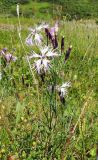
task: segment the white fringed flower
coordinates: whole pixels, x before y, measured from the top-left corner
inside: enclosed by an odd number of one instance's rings
[[[38,74],[40,74],[44,72],[45,74],[47,70],[48,71],[50,67],[50,61],[47,59],[42,59],[44,60],[40,59],[36,61],[35,62],[34,66]]]
[[[34,61],[34,63],[35,61],[34,66],[38,74],[40,74],[44,72],[46,73],[46,71],[48,71],[51,65],[50,62],[51,61],[47,59],[50,57],[52,57],[59,56],[59,55],[56,51],[52,49],[47,46],[43,47],[41,47],[39,48],[40,52],[40,54],[38,54],[33,51],[33,53],[30,57],[29,55],[29,59],[34,58],[39,58],[39,59]]]
[[[58,93],[59,91],[59,96],[63,98],[64,96],[68,94],[68,88],[71,87],[71,82],[67,82],[62,85],[63,86],[57,87]]]
[[[37,26],[33,29],[31,28],[29,29],[31,33],[30,33],[26,39],[26,44],[30,46],[32,46],[36,44],[37,45],[41,45],[42,44],[42,40],[43,38],[40,32],[41,32],[41,30],[49,26],[45,24],[40,24],[42,25]]]

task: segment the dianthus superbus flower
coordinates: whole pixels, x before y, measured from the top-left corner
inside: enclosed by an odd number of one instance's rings
[[[31,33],[30,33],[26,39],[26,41],[25,41],[27,45],[33,46],[34,45],[41,45],[42,43],[43,37],[41,33],[41,30],[49,26],[45,24],[40,24],[42,25],[37,26],[33,29],[31,28],[29,29]]]
[[[58,87],[57,88],[60,98],[60,100],[64,105],[65,101],[65,98],[64,98],[68,93],[68,89],[71,85],[71,83],[69,82],[65,82],[67,83],[62,84],[62,86]]]
[[[58,89],[60,93],[60,96],[64,97],[66,94],[67,96],[68,90],[67,91],[68,87],[72,86],[71,85],[71,83],[69,82],[65,82],[67,83],[61,84],[63,85],[58,88]]]
[[[4,58],[7,63],[9,63],[11,61],[16,61],[17,59],[18,58],[12,55],[12,54],[7,52],[8,49],[7,48],[3,48],[1,52],[0,51],[0,55]]]
[[[39,59],[34,61],[34,66],[38,74],[46,73],[46,71],[48,71],[51,65],[50,62],[51,61],[47,58],[52,57],[60,56],[59,55],[56,51],[51,48],[47,46],[43,47],[41,47],[39,48],[40,52],[40,54],[38,54],[33,51],[33,53],[30,57],[29,55],[30,60],[32,58],[37,58]]]
[[[64,105],[65,103],[65,96],[67,96],[68,92],[68,88],[71,87],[71,82],[67,82],[63,84],[61,85],[63,86],[56,85],[52,85],[48,86],[48,88],[47,89],[53,93],[56,89],[59,95],[60,99],[60,100]]]
[[[6,53],[4,57],[6,61],[8,64],[11,60],[15,62],[17,59],[18,58],[12,55],[13,54],[8,53],[7,55]]]

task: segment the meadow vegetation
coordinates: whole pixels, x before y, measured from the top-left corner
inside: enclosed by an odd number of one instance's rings
[[[61,56],[51,59],[51,68],[47,73],[43,82],[40,77],[33,68],[34,60],[30,60],[30,66],[26,57],[30,55],[33,50],[38,51],[36,47],[28,46],[24,43],[29,33],[28,28],[40,23],[42,22],[42,19],[51,26],[53,26],[57,17],[53,19],[50,13],[48,18],[44,16],[44,11],[41,15],[38,8],[42,8],[41,3],[35,2],[36,16],[28,18],[21,14],[20,13],[21,33],[21,38],[20,40],[19,27],[19,22],[17,17],[8,17],[4,18],[3,13],[0,19],[0,51],[4,48],[8,48],[8,50],[12,55],[17,57],[17,60],[10,63],[5,63],[4,57],[0,56],[0,128],[0,158],[3,160],[95,160],[97,155],[96,156],[98,137],[98,27],[94,20],[83,20],[77,21],[75,20],[69,21],[65,18],[59,19],[58,43],[59,53],[60,51],[62,37],[65,36],[64,46],[64,50],[61,55]],[[65,97],[65,103],[63,104],[60,100],[58,92],[49,90],[50,86],[62,85],[64,82],[71,82],[71,86],[68,91],[68,93]],[[64,62],[66,51],[71,44],[72,46],[72,50],[69,58],[66,62]],[[23,5],[23,9],[28,12],[28,7],[31,7],[30,2]],[[51,6],[49,2],[43,2],[45,8]],[[43,30],[44,41],[47,45],[47,38]],[[16,6],[12,6],[11,10]]]

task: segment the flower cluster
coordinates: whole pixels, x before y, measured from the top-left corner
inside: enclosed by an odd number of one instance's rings
[[[51,66],[51,62],[54,57],[57,57],[62,55],[63,52],[65,54],[65,58],[64,61],[65,63],[68,59],[70,55],[72,48],[72,46],[71,46],[67,49],[65,53],[64,52],[65,48],[64,47],[65,42],[64,41],[64,35],[61,39],[61,48],[59,49],[58,39],[59,23],[57,22],[53,25],[55,26],[50,27],[47,23],[46,25],[45,23],[38,26],[35,26],[35,28],[31,28],[29,29],[30,33],[26,39],[26,41],[25,42],[27,46],[31,46],[35,48],[36,45],[38,52],[38,53],[33,49],[32,49],[31,53],[28,57],[29,60],[34,59],[34,62],[33,67],[36,71],[40,77],[43,82],[47,71],[49,70]],[[66,103],[65,102],[64,96],[66,96],[68,91],[67,91],[71,84],[70,82],[66,82],[61,86],[56,86],[56,88],[55,88],[58,92],[60,99],[62,103]],[[45,31],[46,39],[43,35],[42,31]]]
[[[46,37],[50,39],[49,40],[51,40],[52,44],[56,46],[57,46],[56,43],[55,33],[59,32],[58,31],[58,26],[56,22],[55,26],[49,29],[49,25],[45,24],[41,24],[41,25],[35,27],[34,29],[30,28],[30,33],[26,39],[25,43],[27,44],[25,45],[32,46],[36,46],[39,51],[39,55],[38,53],[35,52],[37,51],[32,50],[32,54],[29,56],[28,57],[29,59],[33,58],[37,58],[37,60],[34,60],[34,67],[37,72],[40,76],[45,75],[47,71],[48,71],[51,66],[51,62],[50,62],[54,56],[55,57],[60,56],[60,55],[56,49],[58,47],[52,47],[51,44],[45,44],[44,40],[44,36],[42,35],[42,31],[44,31],[44,29],[46,33],[46,30],[48,31],[47,34],[48,37]],[[48,41],[48,39],[46,40]]]
[[[38,60],[35,60],[34,67],[36,69],[37,73],[41,75],[42,74],[47,72],[45,71],[48,71],[50,67],[51,66],[49,57],[51,57],[51,58],[56,56],[60,56],[62,54],[58,54],[58,39],[57,37],[59,29],[59,24],[57,21],[53,27],[49,27],[49,25],[44,23],[38,26],[35,26],[35,28],[30,28],[30,33],[26,39],[25,43],[26,43],[27,46],[37,46],[39,50],[39,54],[37,54],[33,49],[32,51],[32,55],[28,57],[30,58],[28,59],[34,58],[38,58]],[[65,63],[68,58],[69,58],[72,47],[71,45],[66,52],[65,55]],[[64,37],[62,37],[61,42],[61,53],[64,52]],[[45,30],[45,33],[47,38],[47,42],[44,42],[44,38],[41,31],[42,31]]]

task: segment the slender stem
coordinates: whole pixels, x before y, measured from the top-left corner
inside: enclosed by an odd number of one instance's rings
[[[38,95],[38,102],[39,100],[39,93],[38,86],[38,82],[35,78],[34,73],[33,73],[31,65],[27,55],[27,53],[25,49],[24,45],[22,41],[21,34],[21,26],[19,14],[18,12],[18,22],[19,26],[18,33],[21,44],[25,54],[26,54],[27,60],[29,67],[31,73],[34,79],[34,83],[36,84],[36,88]]]

